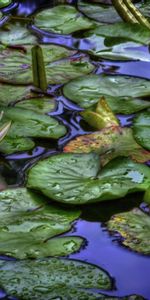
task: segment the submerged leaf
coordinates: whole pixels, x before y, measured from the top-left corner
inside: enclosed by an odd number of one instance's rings
[[[128,114],[139,111],[145,108],[150,107],[150,102],[136,98],[140,97],[149,96],[150,92],[150,81],[143,79],[134,77],[126,76],[95,75],[91,74],[93,75],[88,75],[80,77],[71,81],[65,85],[63,89],[64,95],[68,98],[81,106],[86,108],[90,107],[99,101],[100,97],[105,96],[108,104],[114,113],[119,113]]]
[[[136,116],[133,122],[133,130],[134,136],[138,143],[147,149],[150,150],[150,111],[146,111],[141,113]]]
[[[150,242],[149,238],[150,226],[150,217],[138,209],[134,209],[134,210],[115,215],[112,218],[108,223],[108,228],[110,231],[119,233],[123,239],[122,240],[122,244],[129,247],[130,248],[135,251],[145,254],[150,254]]]
[[[111,126],[113,127],[108,127],[98,132],[93,133],[80,136],[76,137],[75,139],[70,141],[64,148],[64,152],[79,153],[84,153],[95,152],[100,155],[101,163],[104,165],[109,161],[116,157],[121,156],[131,157],[134,160],[141,163],[150,160],[150,152],[145,150],[138,144],[136,142],[133,137],[132,130],[129,128],[123,128],[116,126]]]
[[[93,26],[93,22],[88,19],[78,12],[75,7],[67,5],[60,5],[49,9],[42,11],[35,15],[35,20],[34,24],[41,29],[47,31],[55,32],[61,34],[69,34],[73,32],[85,29],[89,29]]]
[[[0,261],[0,284],[4,290],[5,289],[8,294],[26,300],[26,299],[31,300],[35,299],[46,300],[58,299],[65,300],[77,300],[81,298],[88,300],[100,299],[109,299],[109,296],[106,298],[102,294],[102,296],[89,289],[104,289],[106,290],[111,288],[111,280],[107,273],[99,268],[93,265],[75,260],[69,260],[52,258],[50,259],[39,260],[23,261],[20,262],[16,261]]]
[[[39,190],[52,199],[57,200],[55,201],[71,204],[81,204],[106,200],[117,199],[123,197],[128,193],[139,191],[145,191],[150,184],[150,170],[147,166],[137,163],[125,158],[116,159],[107,164],[101,171],[100,168],[100,162],[99,155],[94,153],[86,154],[74,154],[67,153],[63,154],[55,155],[39,162],[29,170],[27,186]]]
[[[80,211],[66,211],[48,204],[43,197],[26,190],[25,188],[19,188],[15,189],[6,190],[0,193],[0,254],[13,256],[20,259],[53,256],[63,256],[78,250],[82,243],[82,239],[78,237],[72,237],[50,238],[69,230],[71,226],[71,222],[79,217]]]

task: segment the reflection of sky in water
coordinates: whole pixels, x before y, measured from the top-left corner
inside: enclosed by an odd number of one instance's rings
[[[100,223],[96,222],[90,222],[82,220],[76,223],[76,229],[73,235],[78,235],[83,237],[87,239],[88,245],[81,252],[76,254],[70,255],[70,258],[79,259],[98,265],[107,270],[112,277],[116,279],[116,291],[111,292],[106,294],[116,296],[123,296],[132,294],[136,294],[143,295],[146,299],[150,299],[150,260],[146,257],[137,254],[122,247],[118,246],[108,234],[100,225]]]

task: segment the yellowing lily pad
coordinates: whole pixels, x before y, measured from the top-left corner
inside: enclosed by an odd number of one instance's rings
[[[99,101],[100,97],[105,96],[107,102],[113,112],[118,113],[128,114],[142,110],[145,108],[150,107],[150,102],[140,99],[144,96],[149,96],[150,92],[150,81],[148,80],[138,78],[134,77],[125,76],[95,75],[91,74],[86,76],[75,79],[66,84],[63,89],[64,95],[69,99],[80,105],[82,107],[86,108],[90,107]]]
[[[116,159],[108,163],[104,168],[100,169],[100,160],[99,155],[94,153],[82,154],[65,153],[63,154],[55,155],[37,163],[29,170],[28,177],[27,186],[40,191],[51,199],[68,204],[83,204],[93,202],[98,202],[106,200],[117,199],[123,197],[128,193],[131,193],[137,191],[145,191],[150,184],[150,170],[147,166],[133,162],[134,161],[124,158]]]
[[[46,300],[58,299],[65,300],[76,300],[81,298],[89,300],[102,299],[109,299],[109,295],[107,298],[103,295],[97,293],[92,290],[97,289],[103,289],[107,290],[111,289],[111,280],[109,276],[106,272],[95,266],[87,263],[75,260],[69,260],[53,258],[48,259],[38,260],[24,260],[19,262],[17,261],[0,261],[0,284],[3,289],[5,289],[8,294],[24,300],[26,299],[31,300],[35,299]]]
[[[104,164],[116,157],[121,156],[130,157],[134,160],[141,163],[150,160],[150,152],[144,149],[138,144],[136,142],[133,137],[132,130],[129,128],[122,128],[118,126],[113,126],[111,127],[107,127],[100,131],[76,137],[75,139],[70,141],[64,148],[64,152],[79,153],[86,153],[95,152],[99,154],[102,162]]]
[[[0,254],[12,256],[20,259],[29,258],[36,258],[50,256],[61,256],[66,255],[79,249],[82,243],[82,239],[78,237],[70,237],[52,238],[57,235],[69,230],[71,227],[71,222],[79,217],[80,211],[66,211],[48,204],[43,197],[35,194],[23,188],[14,189],[6,190],[0,193]]]
[[[123,245],[124,245],[135,251],[148,255],[150,254],[150,241],[149,237],[150,227],[150,217],[138,209],[134,209],[134,210],[115,215],[112,218],[108,223],[108,229],[115,234],[116,231],[117,235],[119,233],[122,238],[121,240]]]
[[[75,7],[67,5],[60,5],[54,7],[50,9],[44,10],[38,13],[35,18],[34,22],[35,26],[39,27],[41,29],[46,31],[55,32],[61,34],[69,34],[76,31],[87,29],[91,28],[93,26],[93,22],[88,19],[78,12]]]

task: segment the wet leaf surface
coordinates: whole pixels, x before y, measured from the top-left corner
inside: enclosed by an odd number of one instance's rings
[[[0,151],[6,154],[10,154],[16,152],[24,151],[32,149],[35,145],[33,141],[29,137],[39,138],[37,137],[46,138],[51,138],[56,139],[66,134],[66,128],[53,118],[49,116],[44,115],[35,111],[18,107],[2,107],[1,109],[5,112],[5,116],[0,123],[0,127],[7,122],[11,122],[11,126],[9,131],[7,135],[0,144]]]
[[[149,239],[150,225],[150,217],[138,209],[134,209],[134,210],[115,215],[112,218],[108,223],[108,229],[115,234],[115,232],[120,234],[122,244],[128,247],[133,250],[147,255],[150,254],[150,243]]]
[[[141,163],[150,160],[150,152],[145,150],[138,144],[136,142],[133,137],[132,130],[129,128],[122,128],[117,126],[115,127],[111,127],[105,128],[101,131],[89,134],[79,136],[73,140],[70,141],[64,148],[64,152],[79,153],[87,153],[94,152],[99,153],[102,164],[106,164],[109,161],[116,157],[121,156],[131,157],[134,160]]]
[[[63,89],[64,95],[69,99],[77,103],[82,107],[86,108],[90,107],[99,101],[100,97],[105,96],[107,102],[113,112],[118,113],[128,114],[139,111],[145,108],[150,106],[150,102],[140,99],[140,98],[145,96],[149,96],[150,90],[150,81],[148,80],[132,77],[127,76],[93,75],[92,74],[86,76],[75,79],[66,84]]]
[[[79,57],[74,57],[75,51],[71,51],[59,46],[50,45],[48,46],[42,46],[44,61],[46,70],[47,80],[49,84],[57,84],[64,83],[72,79],[80,76],[83,74],[87,74],[91,72],[95,67],[89,62],[88,56],[84,55],[79,55]],[[1,62],[0,67],[0,81],[3,82],[15,84],[32,84],[33,82],[32,67],[31,46],[25,46],[21,49],[12,49],[10,48],[2,49],[0,53],[0,58]]]
[[[39,28],[46,31],[55,32],[61,34],[69,34],[73,32],[85,29],[89,29],[93,26],[93,22],[79,13],[76,9],[77,8],[67,5],[60,5],[50,9],[44,10],[38,13],[35,17],[34,24]]]
[[[101,299],[100,295],[89,290],[92,289],[106,289],[106,290],[111,288],[111,281],[108,275],[104,271],[97,267],[83,262],[71,260],[56,259],[50,258],[52,259],[39,260],[23,261],[19,262],[15,261],[6,262],[2,261],[0,263],[0,283],[2,287],[6,290],[9,295],[17,296],[24,300],[29,299],[38,299],[45,300],[43,299],[51,300],[49,299],[76,300],[80,297],[88,300]]]
[[[68,230],[71,228],[71,222],[80,216],[80,212],[76,210],[73,211],[69,210],[69,211],[54,207],[53,205],[48,204],[42,196],[33,193],[23,188],[19,188],[17,189],[9,189],[0,193],[0,254],[3,254],[16,257],[20,259],[29,258],[36,258],[50,256],[62,256],[73,252],[79,250],[83,240],[78,237],[62,237],[52,238]]]
[[[39,162],[29,170],[27,186],[39,190],[47,196],[59,202],[70,204],[80,204],[115,199],[123,197],[128,193],[131,192],[146,190],[150,183],[150,169],[146,166],[134,162],[125,158],[116,159],[107,164],[103,169],[100,169],[100,159],[98,155],[93,153],[87,154],[74,154],[66,153],[53,156]]]
[[[38,40],[36,36],[28,29],[27,30],[27,25],[24,25],[24,26],[19,23],[13,23],[13,21],[10,25],[10,22],[7,26],[7,27],[0,29],[0,43],[6,45],[13,45],[36,44]]]
[[[134,136],[138,143],[147,149],[149,149],[150,151],[150,112],[149,110],[138,114],[135,118],[133,122],[133,130]]]

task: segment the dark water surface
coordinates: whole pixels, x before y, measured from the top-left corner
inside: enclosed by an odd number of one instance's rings
[[[75,235],[82,236],[86,241],[84,246],[79,253],[71,254],[70,258],[78,259],[95,264],[105,269],[114,279],[114,289],[110,292],[106,292],[105,294],[118,297],[136,294],[143,296],[148,300],[150,299],[150,261],[149,257],[135,253],[123,247],[120,247],[119,242],[113,240],[113,239],[106,230],[105,223],[115,213],[128,210],[132,208],[140,205],[142,209],[145,209],[145,205],[141,203],[142,199],[141,195],[135,194],[119,201],[115,201],[88,206],[83,207],[81,219],[74,223],[73,230],[65,235]],[[24,181],[24,174],[27,168],[31,166],[34,162],[42,157],[46,157],[61,150],[64,144],[69,140],[77,135],[87,133],[87,131],[78,113],[81,109],[76,105],[70,102],[60,95],[61,86],[50,86],[49,91],[56,96],[58,105],[56,111],[50,114],[63,122],[68,128],[68,135],[60,139],[57,144],[43,144],[38,141],[37,146],[33,151],[16,155],[15,154],[7,156],[7,164],[0,170],[9,185],[16,186],[22,185]],[[97,74],[103,73],[114,74],[123,74],[143,77],[150,79],[150,63],[144,62],[125,62],[95,61]],[[79,42],[77,38],[49,33],[42,36],[42,42],[49,43],[60,44],[72,48],[77,47],[83,50],[90,48],[90,44],[84,39]],[[19,14],[29,15],[31,13],[35,12],[37,8],[50,7],[54,5],[54,1],[35,1],[27,0],[20,4],[17,9]],[[132,116],[124,116],[118,115],[122,126],[129,126],[132,122]],[[0,299],[13,299],[8,297],[1,291]],[[143,47],[143,51],[149,51],[148,47]],[[76,5],[73,1],[67,2]]]

